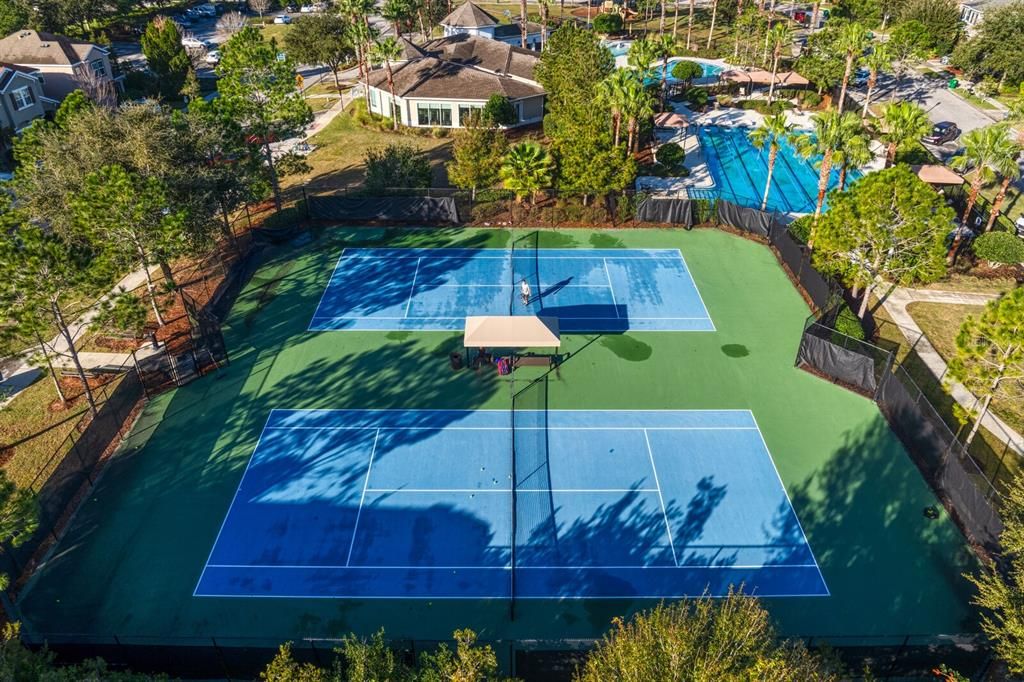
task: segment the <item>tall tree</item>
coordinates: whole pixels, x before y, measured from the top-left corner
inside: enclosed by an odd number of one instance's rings
[[[809,652],[799,643],[779,641],[767,612],[755,598],[731,591],[725,599],[715,599],[708,596],[661,605],[636,615],[629,620],[619,617],[613,620],[611,630],[590,653],[574,677],[575,682],[606,682],[616,680],[643,680],[648,682],[731,680],[813,680],[820,682],[836,682],[841,678],[831,662]]]
[[[0,542],[3,546],[18,547],[30,539],[37,528],[39,510],[37,501],[31,490],[17,487],[7,476],[5,471],[0,470]],[[0,573],[0,590],[6,590],[9,585],[9,576]],[[18,679],[9,677],[6,679]]]
[[[94,417],[99,411],[78,354],[79,339],[73,329],[75,311],[70,307],[73,299],[96,294],[113,281],[109,265],[94,248],[79,241],[70,242],[15,213],[4,214],[5,227],[0,232],[0,266],[6,274],[0,281],[0,310],[5,318],[32,335],[38,335],[41,329],[56,328],[80,380],[90,409]]]
[[[664,108],[667,97],[668,60],[672,56],[675,49],[675,44],[671,37],[663,34],[660,34],[652,40],[661,61],[660,96],[662,108]]]
[[[520,47],[523,49],[527,49],[527,37],[528,33],[527,12],[527,0],[520,0],[519,5],[520,12],[519,23],[521,38],[521,43]]]
[[[393,129],[397,131],[399,126],[399,117],[393,104],[396,99],[392,66],[392,62],[399,60],[402,55],[402,45],[394,38],[389,36],[380,40],[372,47],[370,57],[371,61],[383,64],[386,70],[389,91],[391,96],[392,106],[391,116]]]
[[[952,0],[903,0],[898,13],[900,22],[913,21],[919,22],[924,28],[927,38],[927,43],[930,50],[941,55],[949,54],[959,39],[963,29],[959,4]]]
[[[686,43],[686,50],[689,51],[692,49],[692,36],[695,13],[695,0],[689,0],[689,9],[687,30]]]
[[[1021,169],[1019,159],[1024,147],[1021,142],[1021,137],[1008,132],[1006,144],[1000,145],[1001,153],[993,162],[993,170],[1001,179],[998,192],[993,200],[988,219],[985,226],[986,233],[991,230],[999,213],[1008,192],[1010,184],[1021,177]]]
[[[654,63],[660,58],[661,50],[656,42],[648,38],[642,38],[633,42],[630,46],[627,57],[627,62],[630,67],[639,71],[641,75],[645,80],[653,74],[654,70]]]
[[[865,134],[860,134],[842,139],[833,154],[833,166],[839,167],[838,184],[839,191],[845,190],[850,170],[863,168],[872,161],[874,157],[870,148],[870,138]]]
[[[997,175],[1008,174],[1012,172],[1009,167],[1018,163],[1020,148],[1009,132],[1009,128],[1004,124],[997,124],[967,132],[962,139],[964,153],[951,160],[950,165],[957,170],[970,170],[971,179],[966,204],[962,217],[963,223],[967,224],[982,186],[993,181]]]
[[[718,13],[719,5],[719,0],[712,0],[712,12],[706,47],[707,50],[711,50]]]
[[[635,152],[639,144],[639,135],[641,123],[653,117],[655,110],[655,99],[638,77],[627,82],[621,103],[622,115],[627,123],[627,151]]]
[[[894,101],[904,77],[914,65],[928,56],[929,51],[928,40],[925,27],[918,21],[906,21],[894,26],[886,44],[893,58],[893,67],[897,80],[896,87],[891,90],[890,101]]]
[[[296,63],[327,66],[330,70],[334,79],[336,89],[340,91],[339,72],[342,66],[350,61],[355,55],[351,40],[352,34],[349,20],[339,14],[327,13],[317,13],[300,17],[293,27],[284,37],[285,50]]]
[[[956,354],[949,364],[949,376],[962,384],[982,402],[975,415],[975,420],[964,444],[969,446],[977,434],[994,398],[999,396],[1014,397],[1019,396],[1020,386],[1024,379],[1024,288],[1018,287],[989,303],[979,317],[969,316],[963,325],[956,339]]]
[[[108,244],[111,255],[126,264],[140,267],[145,273],[150,302],[156,321],[161,326],[165,324],[155,286],[150,273],[153,264],[161,260],[165,262],[172,256],[184,230],[185,212],[172,210],[165,188],[156,178],[144,179],[117,165],[110,165],[87,176],[80,195],[74,199],[72,208],[78,223],[78,231],[91,237],[94,242]]]
[[[961,42],[953,53],[953,62],[966,71],[969,76],[976,78],[987,75],[997,79],[1001,84],[1024,82],[1024,42],[1019,39],[1024,33],[1024,3],[1018,1],[986,8],[983,20],[976,28],[976,34],[969,40]]]
[[[869,109],[875,89],[877,85],[879,74],[886,72],[892,67],[893,57],[889,46],[885,42],[874,46],[872,52],[865,57],[864,61],[869,71],[866,94],[862,110],[862,120],[866,120],[869,112]]]
[[[367,85],[367,81],[369,70],[369,52],[373,43],[379,34],[376,28],[370,24],[369,18],[371,14],[375,12],[375,0],[340,0],[339,5],[339,13],[350,20],[350,40],[355,50],[360,79],[363,84],[364,101],[369,109],[369,89]]]
[[[851,112],[842,113],[838,110],[829,110],[813,116],[813,133],[796,136],[797,149],[803,156],[808,157],[820,154],[817,201],[814,216],[815,225],[821,214],[829,184],[835,151],[844,146],[849,139],[863,134],[863,129],[859,117]],[[812,228],[811,236],[807,246],[813,246],[815,232]]]
[[[248,7],[259,15],[261,25],[263,21],[264,14],[269,11],[272,5],[272,0],[247,0]]]
[[[839,111],[843,111],[844,104],[849,80],[853,72],[854,65],[863,57],[863,52],[869,43],[868,32],[864,26],[856,22],[852,22],[842,26],[839,33],[838,46],[845,55],[845,65],[841,85],[841,89],[837,107]]]
[[[493,186],[500,178],[500,170],[507,145],[504,135],[492,126],[484,124],[480,117],[476,116],[469,121],[460,121],[463,127],[455,132],[452,148],[452,159],[447,166],[449,180],[457,187],[471,190],[472,197],[475,201],[477,189]]]
[[[769,28],[768,36],[768,40],[771,47],[771,81],[768,94],[768,104],[770,109],[774,97],[776,77],[783,48],[792,43],[792,33],[787,23],[781,22]]]
[[[768,147],[767,174],[761,206],[762,211],[766,210],[775,164],[780,146],[783,142],[790,142],[793,138],[793,125],[788,122],[784,114],[765,116],[760,125],[748,134],[751,143],[756,149],[761,150]]]
[[[866,175],[847,191],[833,195],[829,211],[819,220],[815,228],[814,262],[820,269],[838,276],[857,291],[864,290],[858,315],[863,318],[871,294],[881,280],[901,285],[933,282],[945,274],[944,242],[953,212],[943,204],[942,198],[905,166],[897,167]]]
[[[919,140],[931,130],[931,124],[926,113],[921,107],[911,102],[902,101],[883,105],[881,112],[880,125],[882,133],[881,138],[886,144],[886,167],[892,166],[896,162],[897,153],[902,150],[908,150],[917,146]]]
[[[630,82],[638,78],[636,72],[625,69],[616,69],[613,73],[604,79],[598,86],[598,101],[610,108],[613,137],[613,146],[619,145],[622,126],[624,103],[627,90],[630,86]]]
[[[215,26],[218,34],[222,41],[227,41],[232,36],[246,26],[248,21],[243,13],[236,11],[230,11],[224,13],[217,21]]]
[[[542,146],[534,142],[521,142],[510,147],[502,163],[499,172],[504,187],[514,192],[518,203],[527,198],[532,198],[541,190],[551,187],[553,183],[554,160]]]
[[[191,60],[181,41],[182,37],[177,24],[164,16],[158,16],[148,24],[141,38],[142,51],[146,58],[148,66],[157,76],[161,93],[166,97],[177,97],[184,83],[191,66]]]
[[[391,22],[394,31],[397,38],[402,38],[402,25],[410,19],[413,9],[409,0],[385,0],[381,8],[380,13],[383,18]]]
[[[275,42],[265,41],[259,31],[251,26],[238,33],[223,46],[221,60],[217,67],[219,78],[220,106],[251,137],[252,141],[262,149],[277,209],[282,207],[280,184],[271,146],[272,142],[299,134],[305,125],[312,121],[312,113],[297,89],[293,65],[290,59],[279,60]]]

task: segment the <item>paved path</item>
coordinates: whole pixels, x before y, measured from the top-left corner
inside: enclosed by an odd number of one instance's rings
[[[917,323],[906,309],[909,304],[915,302],[926,302],[969,305],[983,305],[998,296],[992,294],[968,293],[897,288],[883,301],[883,307],[898,326],[910,345],[916,343],[915,350],[935,377],[941,380],[946,374],[947,364],[926,337]],[[1024,437],[1009,426],[990,411],[983,420],[983,425],[994,435],[1005,443],[1018,454],[1024,455]],[[967,389],[957,382],[946,382],[952,397],[965,409],[972,410],[979,400]]]
[[[33,366],[29,361],[31,357],[41,351],[40,346],[32,346],[16,356],[0,360],[3,378],[0,382],[0,408],[6,405],[23,390],[33,383],[41,372],[40,368]],[[79,353],[79,359],[85,369],[119,366],[127,361],[128,354],[110,353]],[[70,356],[68,343],[61,334],[45,344],[55,367],[72,367],[73,363]],[[105,295],[68,327],[73,339],[81,339],[98,313],[98,304],[107,299],[109,295]],[[122,289],[130,291],[144,284],[146,280],[144,271],[140,269],[125,276],[111,291],[118,291]],[[159,267],[153,267],[152,272],[158,273]]]

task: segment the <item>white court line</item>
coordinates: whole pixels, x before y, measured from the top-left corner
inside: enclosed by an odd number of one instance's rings
[[[717,332],[717,328],[704,301],[699,288],[687,264],[685,257],[680,250],[679,253],[679,257],[683,264],[687,276],[692,284],[694,289],[697,294],[705,313],[705,318],[712,324],[712,331]],[[703,318],[695,318],[698,319],[705,319]]]
[[[505,494],[511,492],[511,488],[457,488],[453,489],[443,488],[368,488],[365,492],[372,493],[497,493]],[[549,494],[547,493],[626,493],[641,492],[650,493],[657,492],[657,488],[606,488],[584,489],[580,488],[532,489],[516,488],[517,492]]]
[[[775,472],[780,486],[783,490],[792,513],[798,524],[804,544],[811,555],[826,593],[830,596],[830,592],[814,553],[811,543],[808,540],[795,508],[792,503],[791,499],[765,440],[763,434],[758,426],[757,430],[763,446],[766,452]],[[757,421],[751,410],[751,417],[757,426]]]
[[[476,427],[454,426],[371,426],[282,426],[264,427],[270,430],[313,430],[317,431],[334,430],[342,431],[347,430],[419,431],[437,431],[441,430],[450,431],[494,431],[505,432],[510,431],[512,427]],[[524,431],[647,431],[651,430],[660,431],[754,431],[757,427],[733,427],[729,426],[719,427],[708,426],[688,427],[636,427],[630,426],[610,427],[529,427],[523,426],[516,429]]]
[[[429,286],[433,288],[499,288],[508,289],[513,288],[513,284],[448,284],[450,283],[440,284],[428,283],[424,286]],[[559,288],[587,288],[591,289],[602,288],[607,288],[607,285],[601,284],[566,284]],[[553,287],[555,284],[540,284],[541,289]]]
[[[375,436],[373,445],[371,451],[362,493],[359,505],[357,509],[357,513],[352,532],[352,536],[346,564],[350,563],[354,547],[358,527],[370,477],[377,444],[379,437],[379,429]]]
[[[327,284],[325,286],[317,306],[314,312],[314,315],[310,322],[312,322],[317,319],[333,319],[328,317],[318,316],[317,313],[319,311],[327,292],[331,289],[331,285],[338,269],[341,265],[344,257],[345,250],[343,249],[337,260]],[[307,331],[310,331],[309,327],[307,327]]]
[[[654,477],[666,527],[666,532],[672,553],[674,563],[678,566],[678,560],[674,546],[671,526],[667,517],[667,513],[654,460],[652,451],[646,429],[644,431],[644,437]]]
[[[247,474],[249,473],[251,461],[261,442],[270,422],[270,418],[274,411],[273,408],[261,431],[253,450],[246,463],[246,467],[239,482],[228,508],[224,515],[222,522],[196,585],[193,592],[193,596],[195,596],[201,582],[218,543]]]
[[[417,258],[416,265],[408,298],[404,317],[408,318],[408,315],[413,297],[415,293],[416,283],[420,266],[421,259]]]
[[[461,570],[506,571],[511,570],[510,565],[494,566],[464,565],[354,565],[277,565],[255,564],[213,564],[211,568],[237,569],[241,568],[254,569],[315,570],[400,570],[404,571],[413,570],[431,571],[436,570]],[[673,566],[669,565],[596,565],[515,566],[516,571],[535,570],[622,570],[626,569],[649,570],[673,570],[687,569],[708,570],[731,569],[753,570],[765,568],[812,568],[815,564],[763,564],[741,565],[714,565],[710,566],[692,565]]]
[[[615,311],[617,319],[621,317],[618,312],[618,308],[613,285],[609,274],[607,259],[604,257],[603,262],[604,268],[608,282],[608,286],[613,303],[613,310]]]
[[[457,316],[419,316],[407,317],[375,315],[338,315],[336,316],[321,316],[313,318],[313,320],[344,320],[348,319],[359,320],[400,320],[404,319],[415,320],[464,320],[467,315]],[[645,317],[629,316],[626,321],[651,320],[706,320],[713,323],[709,317]],[[622,318],[608,317],[568,317],[561,319],[565,322],[599,321],[610,320],[618,320]],[[378,331],[380,330],[369,329],[365,331]]]

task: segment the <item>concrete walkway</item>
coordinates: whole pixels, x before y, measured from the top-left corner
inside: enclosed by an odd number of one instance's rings
[[[907,310],[909,304],[915,302],[970,305],[983,305],[998,297],[992,294],[954,292],[897,288],[883,301],[883,307],[898,326],[910,345],[916,343],[915,349],[918,355],[937,379],[942,380],[947,372],[947,363],[924,335],[920,327]],[[1024,455],[1024,437],[990,411],[981,422],[994,435],[1005,443],[1017,454]],[[946,385],[953,398],[964,408],[971,411],[979,400],[960,383],[946,381]]]
[[[43,348],[37,345],[29,348],[15,356],[0,360],[3,378],[0,382],[0,408],[4,407],[22,391],[34,382],[41,372],[40,368],[30,364],[31,357],[41,352]],[[85,369],[98,369],[108,367],[118,367],[127,361],[129,354],[115,353],[79,353],[79,359]],[[69,346],[63,335],[58,335],[44,345],[55,367],[73,367]],[[98,305],[109,298],[109,294],[102,297],[69,326],[69,331],[75,341],[82,339],[98,312]],[[140,269],[127,275],[112,289],[111,293],[123,290],[130,291],[145,284],[146,278],[144,270]],[[155,265],[150,272],[159,274],[159,268]]]

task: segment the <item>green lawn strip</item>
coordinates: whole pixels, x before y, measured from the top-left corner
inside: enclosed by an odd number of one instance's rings
[[[216,378],[211,376],[150,402],[129,441],[80,512],[62,545],[20,602],[29,630],[170,637],[217,637],[221,646],[231,646],[231,637],[257,638],[269,645],[291,637],[370,633],[383,626],[391,637],[437,640],[458,627],[473,626],[484,639],[557,639],[600,636],[612,616],[652,605],[651,600],[522,601],[515,622],[509,622],[506,601],[416,600],[220,599],[191,596],[265,420],[272,408],[509,409],[510,385],[492,373],[452,372],[446,354],[460,346],[460,333],[305,332],[343,246],[503,248],[525,232],[462,229],[364,230],[336,228],[316,232],[312,241],[272,249],[233,309],[225,329],[233,363]],[[756,418],[833,596],[822,598],[767,599],[783,634],[842,637],[974,631],[963,572],[972,565],[963,539],[947,517],[929,521],[920,512],[937,502],[876,408],[867,400],[792,366],[807,308],[766,247],[715,230],[542,231],[541,247],[680,248],[718,330],[712,333],[648,333],[564,337],[565,350],[575,353],[551,383],[550,409],[750,409]]]

